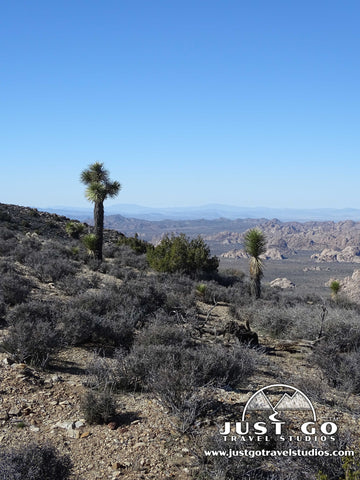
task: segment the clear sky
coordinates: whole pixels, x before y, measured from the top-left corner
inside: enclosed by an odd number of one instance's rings
[[[360,2],[355,0],[165,0],[14,0],[0,3],[0,159],[0,202],[43,207],[57,205],[85,206],[84,188],[79,181],[80,171],[96,160],[104,162],[112,177],[122,183],[123,189],[113,203],[133,203],[148,206],[174,206],[219,203],[243,206],[360,208]]]

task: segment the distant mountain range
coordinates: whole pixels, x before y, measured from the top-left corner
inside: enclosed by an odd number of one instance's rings
[[[211,220],[220,218],[233,219],[241,218],[258,219],[272,219],[276,218],[282,221],[298,221],[302,222],[311,221],[340,221],[349,220],[360,221],[360,209],[347,208],[345,209],[321,208],[313,209],[302,209],[255,207],[241,207],[217,204],[212,204],[194,207],[146,207],[130,204],[120,204],[108,206],[105,205],[105,215],[121,215],[127,218],[132,218],[151,221],[172,220],[196,220],[200,219]],[[93,211],[91,207],[87,208],[56,206],[38,210],[54,213],[81,220],[85,220],[92,216]]]

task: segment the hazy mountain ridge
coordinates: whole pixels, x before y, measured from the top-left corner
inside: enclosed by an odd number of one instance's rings
[[[349,208],[340,209],[326,208],[306,209],[284,208],[254,207],[245,207],[217,204],[212,204],[200,206],[180,207],[147,207],[130,204],[117,204],[115,205],[105,206],[105,215],[121,215],[128,218],[134,218],[151,221],[172,220],[197,220],[201,219],[212,220],[221,218],[225,218],[233,220],[240,218],[248,218],[252,219],[265,218],[269,219],[274,218],[284,221],[338,221],[349,220],[360,221],[360,210]],[[68,216],[82,220],[92,215],[92,207],[77,207],[55,206],[57,207],[38,208],[48,212]]]

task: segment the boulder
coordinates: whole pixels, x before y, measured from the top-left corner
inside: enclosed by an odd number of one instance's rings
[[[288,279],[286,278],[277,278],[270,282],[270,286],[273,287],[279,287],[283,289],[291,289],[295,288],[296,285]]]

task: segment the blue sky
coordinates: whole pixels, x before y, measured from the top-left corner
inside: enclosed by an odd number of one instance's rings
[[[64,0],[56,2],[41,0],[1,2],[0,11],[1,74],[0,79],[0,122],[1,142],[0,202],[44,207],[55,205],[85,206],[84,188],[79,181],[80,171],[96,160],[104,162],[112,177],[122,183],[123,189],[117,198],[108,203],[133,203],[149,206],[179,206],[217,203],[247,206],[310,208],[314,207],[359,208],[360,152],[360,2],[352,0],[281,0],[102,0]]]

